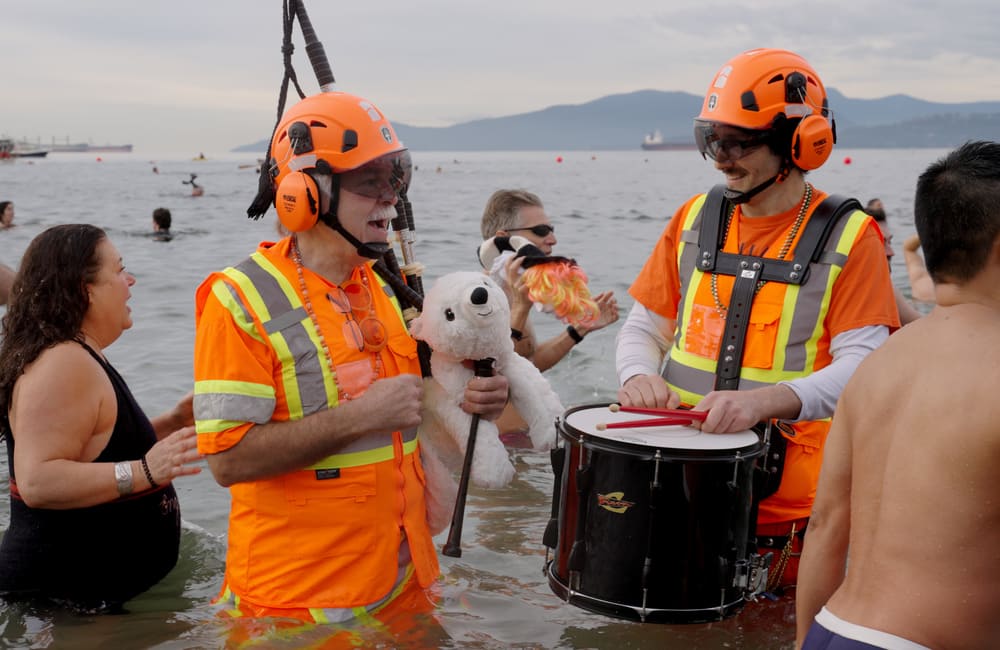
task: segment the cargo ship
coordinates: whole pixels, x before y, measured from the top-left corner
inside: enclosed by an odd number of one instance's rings
[[[49,148],[51,152],[112,153],[131,153],[133,150],[133,144],[115,145],[95,145],[88,143],[67,143],[61,144],[57,143],[53,143]]]
[[[665,142],[659,130],[654,130],[653,132],[646,135],[640,145],[643,150],[693,150],[697,148],[693,142]]]

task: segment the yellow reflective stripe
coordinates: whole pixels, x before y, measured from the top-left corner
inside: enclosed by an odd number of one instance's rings
[[[392,444],[374,449],[344,454],[331,455],[306,468],[308,470],[344,468],[362,466],[386,461],[394,458],[394,448]],[[404,456],[415,452],[417,445],[417,438],[409,441],[404,442],[402,446]]]
[[[269,337],[282,364],[282,379],[285,386],[291,419],[298,419],[304,416],[301,397],[299,393],[294,355],[290,351],[286,340],[280,332],[276,332]],[[327,364],[321,361],[325,355],[315,321],[306,314],[301,321],[306,333],[319,355],[319,368],[323,378],[324,387],[327,398],[327,405],[331,408],[339,404],[339,390]],[[295,287],[281,271],[261,253],[256,252],[250,256],[263,270],[273,277],[293,308],[302,307],[303,305]],[[253,287],[252,292],[262,301],[257,290]]]
[[[213,434],[218,433],[246,424],[246,421],[240,421],[217,419],[195,419],[195,425],[197,434]]]
[[[281,365],[282,382],[291,419],[300,419],[303,415],[301,399],[295,377],[294,360],[281,332],[270,333],[268,337]],[[232,267],[223,272],[239,285],[250,304],[252,310],[263,323],[272,319],[269,308],[250,278],[244,272]],[[297,295],[285,277],[258,251],[249,256],[261,269],[273,276],[287,295]],[[291,302],[293,306],[299,301],[295,300]]]
[[[313,621],[320,624],[346,623],[352,618],[365,627],[378,630],[385,630],[385,624],[373,616],[391,604],[409,585],[415,571],[414,565],[410,563],[405,569],[402,578],[388,595],[373,605],[348,608],[308,608]]]
[[[257,398],[275,398],[275,392],[271,385],[231,380],[200,380],[195,382],[194,391],[196,395],[205,395],[213,393],[229,394]]]
[[[690,314],[694,299],[694,295],[699,283],[694,278],[699,278],[704,274],[695,267],[692,274],[691,280],[687,289],[681,287],[684,298],[682,309],[678,314],[677,324],[675,331],[674,346],[670,353],[672,357],[675,349],[683,349],[686,345],[686,328],[681,328],[681,314]],[[681,233],[691,229],[707,198],[707,194],[702,194],[691,205],[682,225]],[[677,244],[676,261],[678,268],[678,276],[683,282],[684,272],[682,261],[684,252],[688,244],[697,247],[697,243],[689,244],[685,241],[684,236],[679,236]]]
[[[252,321],[252,317],[238,299],[232,292],[226,282],[220,280],[212,284],[212,293],[223,307],[231,314],[236,325],[249,336],[258,341],[263,343],[263,340]]]

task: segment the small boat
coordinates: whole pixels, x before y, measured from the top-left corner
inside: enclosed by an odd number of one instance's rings
[[[3,160],[12,158],[12,152],[14,148],[14,141],[10,139],[6,138],[0,138],[0,160]]]
[[[46,157],[49,152],[45,150],[39,150],[37,151],[24,152],[22,151],[15,151],[11,153],[12,157],[17,158],[42,158]]]
[[[642,150],[692,150],[696,148],[694,142],[665,142],[660,131],[658,129],[650,133],[646,134],[641,144]]]
[[[17,143],[10,153],[12,158],[43,158],[47,156],[49,152],[48,150],[21,143]]]

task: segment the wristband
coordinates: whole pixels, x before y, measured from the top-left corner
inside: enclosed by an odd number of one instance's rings
[[[519,330],[512,327],[510,331],[511,331],[511,338],[516,342],[520,342],[524,337],[523,332]]]
[[[584,337],[576,330],[574,326],[570,325],[566,328],[567,333],[574,342],[574,345],[582,342]]]
[[[114,464],[114,471],[117,489],[120,496],[125,496],[132,493],[134,489],[134,485],[131,462],[119,462]]]
[[[152,476],[151,472],[147,463],[146,457],[144,454],[141,459],[141,465],[148,482],[152,488],[158,488],[159,486],[154,480]]]

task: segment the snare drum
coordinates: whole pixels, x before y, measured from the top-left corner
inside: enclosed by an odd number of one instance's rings
[[[606,405],[587,405],[569,409],[557,424],[563,453],[553,497],[553,518],[557,514],[558,537],[547,570],[549,585],[556,595],[581,608],[616,617],[660,623],[690,623],[720,620],[735,613],[743,605],[748,583],[754,580],[749,539],[754,527],[751,520],[752,478],[756,459],[765,451],[759,437],[751,431],[728,434],[707,434],[688,426],[671,426],[600,429],[599,424],[649,419],[649,415],[609,411]]]

